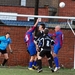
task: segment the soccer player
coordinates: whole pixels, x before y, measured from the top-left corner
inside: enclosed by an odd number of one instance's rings
[[[56,66],[54,70],[54,71],[58,71],[56,70],[60,69],[58,58],[58,56],[57,56],[60,49],[61,49],[63,42],[63,34],[59,25],[58,24],[55,28],[55,33],[53,34],[48,34],[52,37],[55,37],[55,42],[53,50],[53,54],[54,60]]]
[[[51,56],[52,58],[51,51],[51,45],[55,44],[54,43],[54,41],[50,38],[48,34],[49,30],[47,29],[45,29],[44,32],[44,34],[37,39],[38,46],[39,48],[39,53],[40,51],[38,58],[38,71],[39,73],[42,72],[42,57],[46,56],[48,60],[51,71],[54,72],[52,63],[52,59]]]
[[[36,53],[37,55],[36,46],[34,42],[34,38],[33,33],[36,28],[37,25],[39,21],[39,19],[37,19],[37,20],[33,27],[28,30],[25,34],[25,39],[24,37],[26,44],[27,42],[27,50],[31,57],[30,58],[28,69],[31,70],[33,70],[33,65],[36,66],[36,60],[37,56]]]
[[[10,33],[8,32],[4,35],[6,36],[0,36],[0,57],[2,53],[4,56],[4,60],[2,64],[0,65],[3,66],[4,66],[8,60],[8,54],[6,48],[9,47],[10,51],[11,52],[12,52],[11,45],[10,47],[11,42]]]
[[[37,32],[37,40],[39,37],[43,35],[44,32],[44,29],[45,29],[45,24],[42,23],[42,24],[39,25],[39,27],[38,27],[38,32]],[[39,56],[39,50],[38,50],[38,46],[37,43],[36,43],[36,49],[37,49],[37,58]],[[37,42],[37,41],[36,42]]]
[[[39,25],[37,35],[37,39],[41,36],[43,35],[45,27],[45,23],[44,25],[43,23]],[[39,52],[40,54],[37,43],[36,45],[37,51],[37,57],[39,57]],[[54,63],[54,60],[51,62]],[[52,58],[53,60],[53,55]]]

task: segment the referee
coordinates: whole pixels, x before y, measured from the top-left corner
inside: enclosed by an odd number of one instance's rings
[[[54,42],[48,35],[49,30],[47,29],[45,29],[44,32],[44,34],[37,39],[37,40],[38,45],[39,49],[40,54],[39,52],[38,63],[38,73],[42,72],[42,57],[46,56],[48,60],[49,65],[52,72],[54,72],[53,68],[52,61],[51,49],[51,45],[55,44],[54,43]]]

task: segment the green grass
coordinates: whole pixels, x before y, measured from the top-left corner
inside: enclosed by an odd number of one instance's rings
[[[57,72],[52,73],[49,68],[44,67],[43,70],[43,72],[39,73],[37,73],[37,70],[33,71],[30,71],[26,68],[28,67],[23,67],[17,66],[19,67],[0,67],[0,75],[75,75],[75,70],[73,69],[61,69]]]

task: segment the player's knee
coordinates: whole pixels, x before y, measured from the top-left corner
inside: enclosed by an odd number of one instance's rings
[[[1,52],[0,55],[1,57]]]
[[[57,56],[57,55],[58,54],[54,53],[52,54],[53,58]]]
[[[9,59],[8,55],[4,57],[4,58],[8,60]]]
[[[43,58],[40,56],[38,56],[38,60],[41,60]]]
[[[34,61],[34,56],[31,56],[30,61],[30,62]]]
[[[6,60],[10,59],[8,58],[10,57],[5,57]]]

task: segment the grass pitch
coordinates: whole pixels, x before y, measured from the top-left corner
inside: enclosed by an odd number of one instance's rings
[[[31,71],[26,68],[28,67],[0,67],[0,75],[75,75],[75,70],[73,69],[61,69],[56,72],[52,73],[48,67],[43,67],[43,72],[39,73],[37,73],[37,70]]]

